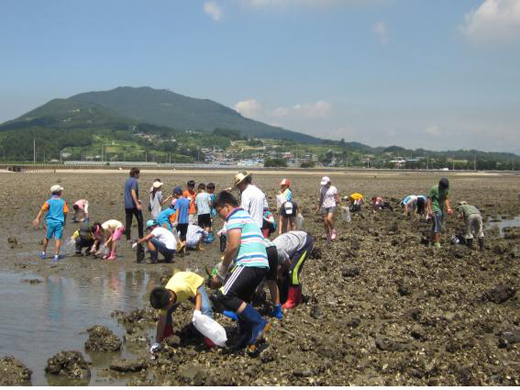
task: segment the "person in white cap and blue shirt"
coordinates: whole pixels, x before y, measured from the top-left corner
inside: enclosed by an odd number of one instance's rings
[[[320,197],[318,211],[321,209],[322,213],[327,242],[329,242],[337,237],[337,232],[334,226],[334,214],[336,207],[341,205],[341,203],[337,188],[333,186],[329,177],[325,176],[321,180]]]

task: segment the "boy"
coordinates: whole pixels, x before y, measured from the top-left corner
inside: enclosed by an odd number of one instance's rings
[[[189,223],[189,217],[190,201],[186,198],[183,195],[182,189],[180,187],[176,187],[173,192],[175,197],[176,197],[176,201],[174,209],[176,213],[174,222],[177,223],[177,231],[179,234],[180,244],[179,248],[179,252],[184,251],[185,253],[186,245],[186,241],[187,231]]]
[[[190,179],[187,183],[187,188],[182,194],[189,202],[189,224],[195,224],[196,222],[196,207],[195,203],[196,193],[194,190],[195,185],[195,181]]]
[[[156,342],[152,344],[150,352],[153,352],[159,348],[159,343],[165,338],[173,335],[173,321],[172,314],[182,302],[189,300],[195,305],[195,311],[200,311],[204,315],[213,318],[213,312],[204,285],[205,279],[202,277],[192,272],[177,272],[168,282],[165,287],[155,287],[150,294],[150,303],[153,308],[160,310],[160,314],[156,332]],[[213,345],[209,339],[205,338],[205,342],[209,346]]]
[[[46,257],[46,250],[50,239],[54,236],[55,238],[55,252],[54,261],[58,261],[60,259],[60,255],[59,255],[63,230],[68,212],[68,207],[66,202],[61,197],[64,188],[59,185],[53,185],[50,190],[52,195],[50,199],[46,201],[33,222],[34,227],[38,227],[40,223],[40,219],[44,212],[46,212],[46,236],[43,242],[43,250],[40,257],[44,260]]]
[[[481,251],[484,250],[484,237],[482,217],[480,212],[475,206],[471,205],[464,201],[460,201],[457,209],[459,213],[459,218],[464,219],[465,223],[466,231],[465,237],[466,241],[466,245],[471,249],[473,249],[473,239],[474,237],[473,233],[477,236],[479,244],[479,248]]]
[[[204,183],[200,183],[198,186],[199,193],[196,196],[195,200],[196,208],[197,212],[198,226],[202,228],[209,234],[211,230],[212,224],[211,217],[210,213],[211,205],[210,195],[205,192],[206,187]]]
[[[157,225],[167,229],[171,232],[173,232],[173,227],[176,217],[176,213],[173,207],[170,207],[160,212],[156,219]]]
[[[215,190],[215,184],[213,183],[208,183],[207,187],[207,191],[210,196],[210,213],[212,221],[213,223],[213,220],[217,215],[214,205],[216,198],[216,196],[214,192]],[[209,234],[206,240],[206,242],[211,243],[214,241],[214,235],[212,231],[210,230]]]
[[[88,218],[88,208],[89,204],[87,200],[85,199],[81,199],[77,201],[76,201],[73,206],[74,212],[74,216],[72,217],[72,221],[76,223],[79,222],[83,222],[88,223],[89,219]]]
[[[93,232],[95,228],[86,224],[84,224],[81,228],[75,231],[71,238],[71,240],[75,242],[75,247],[76,255],[82,256],[82,248],[88,248],[85,254],[87,255],[90,254],[90,249],[94,243],[94,239]]]
[[[429,217],[432,219],[431,244],[436,248],[440,248],[440,236],[444,214],[444,209],[446,208],[448,216],[454,213],[451,207],[449,196],[449,182],[447,178],[442,178],[437,185],[433,186],[428,193],[427,208]]]
[[[134,250],[138,245],[146,242],[150,255],[150,260],[147,264],[158,264],[158,253],[160,253],[164,256],[166,264],[172,262],[177,245],[177,241],[173,233],[167,229],[161,227],[153,220],[149,220],[146,225],[146,229],[151,232],[131,246]]]
[[[202,242],[207,238],[208,234],[204,229],[199,226],[189,224],[187,231],[187,235],[186,244],[188,249],[203,250]]]

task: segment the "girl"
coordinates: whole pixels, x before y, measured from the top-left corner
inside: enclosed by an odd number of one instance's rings
[[[333,240],[337,237],[337,232],[334,226],[334,216],[335,208],[341,204],[337,189],[336,187],[332,186],[330,178],[325,176],[321,179],[320,199],[319,201],[318,212],[321,207],[323,218],[324,226],[328,243]]]
[[[109,250],[109,254],[104,256],[103,255],[103,259],[110,260],[114,260],[117,258],[116,253],[117,247],[117,243],[120,239],[125,229],[124,225],[120,221],[114,220],[109,220],[100,225],[95,223],[95,230],[94,235],[95,241],[92,250],[92,252],[97,245],[99,247],[99,242],[104,242],[104,244]],[[101,255],[98,249],[96,253],[97,256]]]
[[[162,210],[162,206],[168,202],[173,196],[169,196],[163,200],[162,191],[161,191],[163,184],[160,179],[155,179],[154,183],[150,189],[150,197],[149,210],[151,214],[152,219],[155,220]]]

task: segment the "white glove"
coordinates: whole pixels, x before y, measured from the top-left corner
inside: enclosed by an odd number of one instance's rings
[[[132,249],[135,249],[137,246],[138,245],[137,242],[133,244],[132,245]]]
[[[228,267],[224,266],[222,262],[220,262],[217,266],[217,275],[221,281],[224,281],[226,277],[227,273]]]
[[[150,352],[150,353],[154,353],[156,352],[160,349],[161,345],[159,343],[155,342],[151,345]]]
[[[200,310],[194,310],[192,320],[192,322],[195,322],[197,317],[201,316],[202,314]]]

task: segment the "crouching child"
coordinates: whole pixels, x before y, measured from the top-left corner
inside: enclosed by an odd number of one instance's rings
[[[471,205],[464,201],[460,201],[457,209],[459,213],[459,218],[464,219],[465,223],[465,229],[466,233],[464,237],[466,241],[466,245],[471,249],[473,249],[473,244],[474,236],[477,236],[480,250],[484,250],[484,239],[483,224],[482,217],[480,212],[475,206]]]
[[[158,263],[158,254],[161,253],[164,257],[166,263],[172,263],[177,246],[177,240],[174,234],[167,229],[164,228],[157,225],[156,221],[150,219],[147,223],[146,228],[149,233],[132,245],[133,250],[143,243],[146,243],[150,254],[150,259],[149,264],[154,264]]]
[[[83,248],[88,248],[85,254],[87,255],[90,254],[91,247],[94,245],[94,232],[98,226],[92,226],[85,224],[79,229],[74,232],[71,238],[74,241],[76,254],[77,255],[81,256]]]

